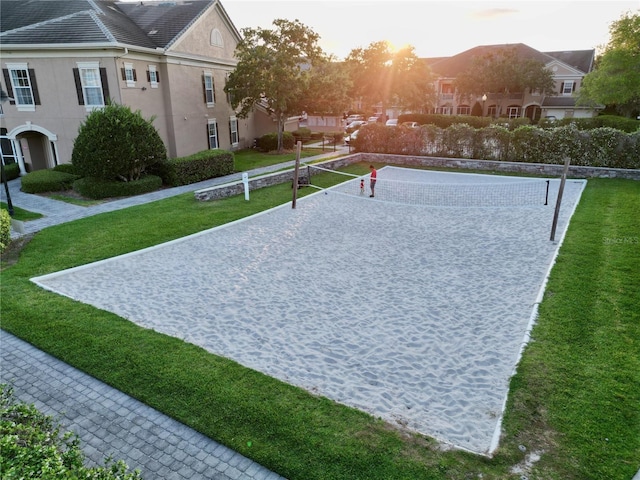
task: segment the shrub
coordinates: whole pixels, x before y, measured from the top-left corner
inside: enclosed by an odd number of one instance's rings
[[[147,175],[137,180],[127,182],[123,182],[115,180],[108,180],[92,177],[84,177],[77,180],[73,183],[73,189],[85,197],[93,199],[101,199],[115,197],[121,197],[137,195],[154,191],[158,189],[162,186],[162,180],[159,176],[153,175]]]
[[[143,118],[139,110],[134,113],[126,106],[111,104],[102,109],[91,112],[79,129],[79,133],[75,141],[72,156],[72,164],[77,168],[79,175],[109,180],[131,181],[139,179],[149,167],[166,158],[166,149],[159,135],[151,123]]]
[[[0,209],[0,254],[4,252],[8,246],[10,242],[11,218],[7,210],[3,209]]]
[[[19,165],[16,163],[11,163],[9,164],[4,166],[5,177],[7,181],[9,181],[18,178],[20,175]]]
[[[303,127],[292,132],[292,134],[294,138],[294,145],[298,141],[305,142],[303,141],[307,140],[311,139],[311,131],[309,128]]]
[[[512,132],[511,139],[510,148],[508,156],[510,161],[530,162],[534,163],[539,162],[541,158],[545,158],[547,154],[548,135],[546,130],[536,127],[527,125],[518,128]]]
[[[60,424],[51,417],[40,413],[34,406],[15,401],[12,390],[3,384],[0,392],[0,467],[4,479],[35,478],[45,478],[53,480],[73,479],[134,480],[141,478],[139,471],[128,472],[128,467],[122,460],[114,463],[107,459],[104,467],[84,467],[84,456],[77,436],[74,432],[62,433]]]
[[[273,151],[277,150],[278,146],[278,138],[277,133],[268,133],[259,138],[257,142],[257,147],[260,151],[267,152]],[[292,150],[294,147],[294,135],[290,132],[283,132],[283,148],[287,150]]]
[[[78,172],[78,170],[74,165],[70,163],[65,163],[67,164],[62,164],[56,165],[53,169],[54,171],[66,173],[76,175],[79,177],[81,176]]]
[[[79,177],[75,175],[49,169],[47,170],[39,170],[29,173],[22,177],[21,183],[23,192],[34,194],[35,193],[54,192],[63,191],[72,189],[74,183]]]
[[[218,149],[212,149],[199,152],[190,156],[171,159],[163,163],[162,168],[162,176],[164,183],[173,186],[185,185],[230,174],[235,171],[234,164],[234,156],[232,152]]]

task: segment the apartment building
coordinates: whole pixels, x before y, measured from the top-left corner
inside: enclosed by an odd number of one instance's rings
[[[0,35],[1,88],[12,100],[3,102],[0,122],[4,158],[7,162],[16,161],[22,173],[70,162],[75,138],[82,123],[92,110],[103,107],[109,101],[128,106],[152,121],[166,146],[170,157],[184,156],[210,148],[236,149],[248,147],[259,133],[253,118],[238,119],[223,90],[227,76],[235,67],[234,50],[242,38],[218,0],[145,1],[126,3],[110,0],[1,0]]]
[[[485,116],[496,116],[496,112],[500,108],[500,115],[510,118],[527,117],[533,121],[543,118],[559,119],[572,117],[577,118],[594,117],[598,110],[590,107],[576,105],[574,93],[578,91],[585,76],[594,68],[595,50],[560,51],[554,52],[540,52],[524,44],[514,45],[500,45],[478,46],[451,57],[425,59],[437,79],[436,84],[437,99],[433,109],[434,113],[449,115],[468,115],[477,112]],[[507,48],[516,50],[518,57],[539,60],[552,72],[556,87],[553,95],[532,91],[518,92],[511,92],[504,98],[498,99],[496,94],[490,92],[471,101],[461,101],[456,94],[454,84],[456,77],[466,69],[474,59]]]

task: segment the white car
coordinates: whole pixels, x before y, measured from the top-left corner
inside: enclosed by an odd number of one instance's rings
[[[369,122],[362,120],[357,120],[347,124],[346,130],[348,134],[349,133],[352,132],[358,129],[362,126],[367,124]]]
[[[419,124],[416,122],[404,122],[400,125],[407,127],[412,128],[419,128]]]
[[[364,121],[364,117],[363,115],[355,114],[354,115],[350,115],[346,118],[345,122],[346,126],[355,121]]]
[[[351,140],[356,139],[359,131],[360,130],[356,130],[351,133],[351,134],[346,136],[345,139],[345,143],[346,145],[350,145]]]
[[[398,119],[390,119],[386,121],[386,126],[394,126],[394,127],[398,125]]]

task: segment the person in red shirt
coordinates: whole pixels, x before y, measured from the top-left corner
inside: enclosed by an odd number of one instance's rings
[[[370,165],[371,174],[370,175],[370,184],[371,194],[370,196],[372,199],[375,195],[375,186],[377,178],[377,172],[373,165]]]

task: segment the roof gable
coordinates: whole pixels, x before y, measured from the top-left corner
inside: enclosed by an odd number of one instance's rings
[[[475,58],[505,50],[515,50],[518,57],[525,58],[534,59],[546,64],[552,59],[547,55],[523,44],[517,44],[489,45],[482,46],[478,46],[460,53],[451,57],[447,57],[442,59],[434,59],[428,64],[433,72],[443,77],[454,78],[466,70]]]
[[[2,0],[2,14],[0,18],[0,41],[5,45],[45,45],[107,43],[114,43],[143,48],[167,48],[217,0],[144,1],[133,3],[126,3],[115,0]]]
[[[548,52],[544,52],[548,55],[571,67],[580,71],[586,74],[592,71],[595,57],[595,49],[589,50],[566,51]]]

